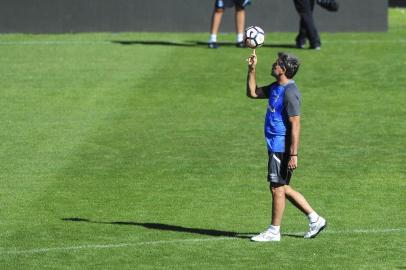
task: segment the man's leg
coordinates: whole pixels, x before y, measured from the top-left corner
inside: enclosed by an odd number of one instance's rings
[[[307,38],[307,34],[306,27],[305,27],[303,19],[301,17],[299,25],[299,32],[296,38],[296,47],[299,48],[304,48],[306,43]]]
[[[271,189],[273,201],[272,202],[272,223],[270,223],[274,226],[280,226],[282,221],[283,214],[285,209],[286,201],[285,190],[285,186],[283,185],[275,184],[271,184]]]
[[[303,195],[296,191],[288,185],[285,185],[285,195],[287,199],[307,216],[309,220],[309,231],[305,234],[304,238],[313,238],[317,236],[319,232],[323,230],[327,225],[327,223],[325,219],[317,214],[312,208]]]
[[[305,23],[301,15],[305,9],[304,4],[305,4],[303,0],[294,0],[294,2],[295,8],[300,17],[299,28],[298,34],[296,38],[296,47],[299,48],[304,48],[304,46],[306,42],[307,36],[307,32]]]
[[[237,46],[241,47],[244,45],[243,42],[243,35],[245,23],[245,9],[240,7],[235,6],[235,23],[237,38]]]
[[[213,11],[211,26],[210,30],[210,34],[214,34],[217,35],[221,22],[224,11],[224,9],[220,8],[215,8],[214,13]]]
[[[224,11],[224,9],[222,8],[215,8],[213,12],[211,23],[210,32],[209,47],[212,48],[217,48],[217,36],[221,22]]]
[[[285,207],[286,202],[285,191],[284,187],[287,181],[280,173],[281,171],[281,161],[284,157],[283,153],[278,153],[268,152],[268,179],[270,190],[272,194],[272,217],[271,224],[267,230],[251,238],[252,241],[264,242],[275,241],[280,241],[281,237],[280,231],[280,227]]]
[[[261,242],[280,241],[281,237],[280,231],[280,227],[285,207],[285,192],[283,184],[278,184],[270,183],[270,189],[272,193],[272,199],[273,197],[272,206],[272,220],[271,224],[266,231],[255,236],[251,238],[252,241]]]
[[[305,8],[305,9],[301,15],[304,21],[304,25],[305,25],[309,41],[310,41],[310,46],[311,48],[315,48],[320,47],[321,44],[320,39],[314,20],[313,16],[313,12],[311,8],[310,0],[306,0],[304,1],[308,2]]]
[[[300,16],[303,22],[304,23],[300,25],[305,27],[307,36],[310,42],[310,44],[311,48],[315,49],[320,47],[321,43],[319,35],[314,22],[313,16],[314,0],[294,0],[295,6],[297,11]]]
[[[302,194],[294,190],[294,189],[287,185],[284,186],[284,187],[286,198],[294,205],[305,214],[308,215],[314,211],[310,205],[307,201]]]

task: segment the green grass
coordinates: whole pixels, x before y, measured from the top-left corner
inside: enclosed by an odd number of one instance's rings
[[[217,50],[210,50],[194,41],[205,41],[208,34],[146,33],[44,35],[0,35],[0,117],[2,127],[0,133],[0,269],[402,269],[406,267],[406,191],[405,178],[406,93],[403,88],[406,84],[406,12],[402,9],[390,9],[389,33],[322,33],[322,51],[287,49],[301,58],[303,66],[295,79],[303,95],[302,131],[299,166],[292,183],[329,222],[329,228],[316,239],[309,241],[290,235],[284,235],[280,243],[257,244],[249,241],[243,236],[263,230],[269,224],[271,200],[265,179],[267,158],[262,129],[266,103],[245,98],[246,58],[251,52],[226,45]],[[258,80],[261,85],[270,82],[270,65],[284,44],[292,44],[295,33],[267,33],[267,47],[258,49]],[[282,229],[285,234],[304,232],[307,228],[307,219],[289,204],[286,210]],[[233,41],[234,35],[221,35],[221,41]],[[147,41],[159,44],[140,44]]]

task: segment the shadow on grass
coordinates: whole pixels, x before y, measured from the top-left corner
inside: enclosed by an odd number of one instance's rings
[[[299,238],[304,239],[304,238],[303,234],[297,234],[285,233],[280,234],[283,236],[295,238]]]
[[[113,40],[112,43],[123,45],[153,45],[170,46],[189,47],[196,46],[196,44],[190,43],[177,42],[169,41],[151,41],[133,40]]]
[[[95,221],[83,218],[73,217],[75,218],[63,218],[60,220],[71,222],[81,222],[99,224],[119,225],[134,226],[138,226],[150,229],[165,231],[169,231],[190,233],[218,237],[226,237],[244,239],[249,239],[258,232],[244,233],[209,229],[193,228],[184,227],[176,225],[172,225],[159,223],[144,223],[128,221],[113,221],[109,222],[103,221]],[[282,236],[290,237],[295,238],[302,238],[303,240],[303,235],[296,234],[282,233]]]
[[[207,42],[197,41],[186,41],[182,42],[168,41],[156,41],[150,40],[152,41],[142,40],[112,40],[111,43],[123,45],[154,45],[167,46],[190,47],[207,47],[208,43]],[[292,44],[264,44],[263,47],[272,48],[281,48],[298,49]],[[218,42],[219,47],[236,47],[236,44],[233,42]]]
[[[298,49],[292,44],[265,44],[261,47],[274,48],[283,48]],[[216,43],[220,46],[218,47],[236,47],[236,43],[232,42],[218,42]],[[193,43],[197,45],[194,46],[200,46],[207,47],[207,42],[195,41],[188,41],[193,44]]]
[[[114,221],[110,222],[100,221],[93,221],[88,219],[80,218],[62,218],[63,221],[78,222],[82,222],[98,224],[122,225],[133,226],[138,226],[143,227],[148,229],[152,229],[166,231],[170,231],[190,233],[218,237],[227,237],[245,239],[249,239],[253,233],[241,233],[229,231],[214,230],[210,229],[192,228],[184,227],[175,225],[171,225],[158,223],[145,223],[122,221]]]

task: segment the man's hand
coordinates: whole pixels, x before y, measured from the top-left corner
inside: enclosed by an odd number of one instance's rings
[[[255,67],[257,63],[257,58],[256,53],[254,48],[253,52],[249,58],[247,59],[248,65],[251,68],[255,68]]]
[[[295,169],[298,167],[298,157],[296,156],[290,156],[290,158],[288,164],[288,169],[294,170]]]

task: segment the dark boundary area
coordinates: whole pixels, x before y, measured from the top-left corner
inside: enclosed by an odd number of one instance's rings
[[[406,7],[406,0],[389,0],[389,7]]]
[[[209,32],[211,16],[215,0],[99,0],[95,1],[79,0],[2,0],[2,7],[0,11],[0,33],[67,33],[90,32]],[[382,0],[337,0],[340,4],[339,12],[329,12],[316,5],[314,12],[317,28],[322,32],[386,32],[387,28],[388,1]],[[292,0],[253,0],[252,6],[247,7],[247,25],[258,25],[268,32],[296,32],[298,28],[299,18],[295,10]],[[229,9],[225,12],[220,32],[234,32],[234,10]]]

